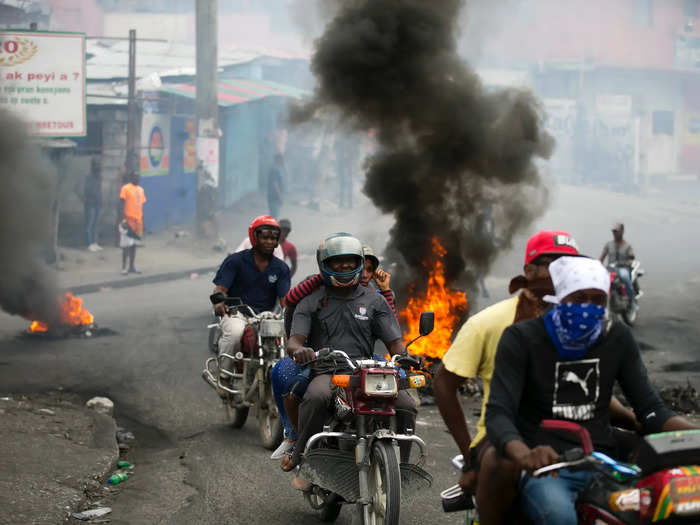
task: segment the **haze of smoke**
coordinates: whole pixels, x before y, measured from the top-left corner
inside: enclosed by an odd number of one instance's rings
[[[1,219],[0,238],[0,308],[11,314],[50,322],[58,318],[57,303],[58,292],[55,279],[55,271],[44,263],[41,254],[50,241],[50,227],[51,221],[50,198],[54,189],[50,178],[39,160],[39,150],[27,141],[23,123],[4,110],[0,109],[0,174],[4,186],[0,194],[0,214]]]
[[[393,214],[396,220],[388,247],[398,252],[410,269],[409,282],[419,287],[425,283],[425,267],[420,263],[431,255],[431,238],[436,236],[448,251],[446,266],[448,283],[469,287],[486,272],[500,248],[508,247],[515,233],[525,229],[544,211],[547,195],[533,160],[550,156],[554,141],[544,131],[537,101],[530,92],[519,90],[487,92],[473,72],[456,53],[456,26],[461,5],[460,0],[353,0],[345,2],[318,42],[311,66],[319,82],[312,101],[292,113],[292,121],[303,121],[330,110],[339,110],[345,122],[360,130],[374,129],[379,148],[367,162],[367,175],[364,191],[382,211]],[[495,237],[484,233],[482,226],[491,215],[495,222]]]

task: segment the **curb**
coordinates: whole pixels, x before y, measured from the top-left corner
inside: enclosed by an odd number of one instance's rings
[[[192,269],[190,270],[181,270],[165,273],[139,277],[128,279],[122,279],[97,283],[67,287],[66,290],[76,295],[84,295],[99,292],[106,288],[115,289],[125,288],[129,287],[189,278],[192,273],[203,274],[214,272],[219,268],[217,266]]]

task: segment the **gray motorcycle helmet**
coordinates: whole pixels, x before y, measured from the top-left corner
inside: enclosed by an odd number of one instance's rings
[[[349,233],[339,232],[329,236],[321,242],[317,251],[317,260],[320,272],[326,285],[337,287],[346,287],[355,286],[359,283],[364,265],[364,254],[362,245],[360,241]],[[339,256],[356,256],[359,263],[357,268],[349,272],[335,272],[328,267],[326,263],[330,258]]]
[[[376,255],[373,249],[368,245],[363,245],[363,251],[364,257],[371,260],[374,266],[375,270],[379,268],[380,264],[380,260]]]

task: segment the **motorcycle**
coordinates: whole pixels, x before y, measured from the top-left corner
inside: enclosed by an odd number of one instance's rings
[[[541,425],[544,430],[564,432],[579,439],[582,447],[569,450],[562,455],[559,462],[534,471],[532,475],[536,477],[553,474],[562,469],[592,471],[598,473],[578,496],[576,506],[579,525],[644,525],[661,522],[670,524],[691,523],[700,524],[700,431],[696,430],[658,433],[646,436],[636,454],[635,464],[619,462],[599,452],[594,451],[588,430],[574,423],[557,420],[543,420]],[[441,493],[444,512],[466,511],[472,512],[475,507],[473,499],[464,495],[458,484]],[[453,458],[453,464],[461,469],[462,455]],[[478,519],[468,515],[466,523],[477,525]],[[518,522],[528,522],[522,518]]]
[[[639,284],[639,278],[644,275],[644,271],[641,267],[641,263],[637,260],[633,260],[629,266],[631,280],[636,297],[629,297],[627,288],[619,277],[619,268],[624,265],[614,264],[608,267],[611,281],[610,298],[609,304],[611,312],[619,319],[625,322],[628,326],[633,326],[636,322],[638,310],[638,300],[642,297],[643,293],[640,289]],[[623,267],[627,268],[627,264]]]
[[[274,450],[283,440],[283,428],[271,387],[270,374],[275,363],[285,356],[284,320],[281,313],[263,312],[257,315],[253,309],[236,298],[229,298],[226,303],[233,313],[240,312],[245,316],[246,322],[241,348],[235,355],[219,354],[218,347],[221,331],[218,320],[208,325],[209,333],[209,347],[216,357],[211,357],[206,360],[202,376],[206,383],[221,394],[231,426],[239,429],[245,424],[251,408],[258,421],[260,439],[264,448]],[[228,379],[222,382],[222,376]]]
[[[357,504],[357,517],[362,525],[397,525],[400,520],[400,507],[402,494],[430,486],[433,478],[421,467],[425,459],[425,443],[408,428],[405,433],[398,433],[394,405],[398,392],[403,389],[423,387],[426,383],[425,375],[410,372],[410,368],[420,363],[408,355],[394,356],[388,361],[373,359],[350,359],[344,351],[323,349],[317,353],[316,363],[336,369],[331,381],[336,387],[333,398],[333,413],[322,431],[308,438],[298,475],[311,482],[311,486],[304,491],[304,497],[323,522],[333,522],[338,516],[343,504]],[[400,442],[417,444],[421,454],[417,463],[402,463],[399,448]],[[419,332],[421,337],[432,331],[434,320],[433,312],[424,312],[421,316]]]

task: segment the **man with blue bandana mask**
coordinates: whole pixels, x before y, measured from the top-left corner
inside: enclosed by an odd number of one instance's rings
[[[637,345],[628,328],[621,323],[606,323],[605,310],[609,288],[609,274],[599,261],[581,257],[561,257],[550,264],[549,269],[556,295],[544,297],[555,306],[541,317],[515,324],[505,330],[499,342],[486,415],[487,436],[497,451],[509,465],[514,485],[520,482],[520,509],[533,523],[562,524],[577,524],[575,502],[579,492],[584,489],[594,474],[589,472],[561,470],[556,477],[531,478],[530,472],[558,461],[560,454],[578,445],[569,437],[545,432],[538,427],[542,419],[557,419],[575,422],[589,430],[595,449],[612,456],[619,455],[610,421],[609,409],[614,383],[618,382],[646,433],[697,428],[665,407],[649,380]]]

